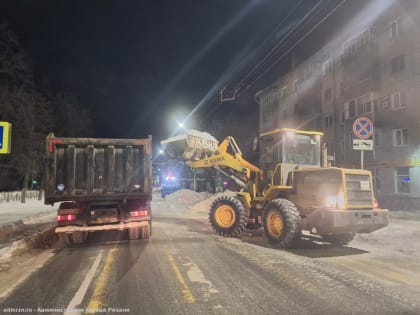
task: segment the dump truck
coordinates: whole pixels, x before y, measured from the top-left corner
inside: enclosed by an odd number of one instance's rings
[[[252,229],[263,227],[267,240],[284,248],[294,246],[300,238],[303,230],[323,237],[327,242],[343,245],[348,244],[354,237],[356,233],[370,233],[388,225],[389,219],[388,210],[379,208],[373,192],[372,177],[369,170],[328,167],[326,146],[321,144],[323,132],[282,128],[261,134],[259,138],[259,167],[247,162],[234,138],[229,136],[215,146],[214,140],[206,135],[199,140],[189,141],[188,136],[184,137],[180,136],[167,139],[161,143],[169,154],[182,160],[192,168],[213,168],[232,179],[240,187],[235,196],[223,195],[214,201],[209,210],[209,221],[215,231],[224,236],[235,236],[241,233],[245,228]],[[200,136],[194,131],[193,136]]]
[[[57,225],[55,231],[62,242],[68,245],[82,243],[87,239],[89,232],[113,230],[128,230],[129,239],[149,239],[151,232],[152,168],[152,138],[138,139],[60,138],[50,133],[46,140],[46,155],[45,204],[53,205],[60,202],[57,212]]]

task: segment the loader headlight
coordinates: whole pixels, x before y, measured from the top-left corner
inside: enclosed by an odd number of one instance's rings
[[[344,198],[344,194],[341,192],[336,195],[331,195],[327,196],[324,200],[324,204],[323,205],[328,208],[336,208],[343,209],[345,206]]]

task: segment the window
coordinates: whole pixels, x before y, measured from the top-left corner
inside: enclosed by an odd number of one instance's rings
[[[325,75],[332,72],[332,66],[333,68],[332,61],[330,59],[325,62],[324,61],[323,67],[323,71],[324,75]]]
[[[391,73],[394,74],[403,71],[405,68],[405,56],[403,55],[402,55],[392,58],[391,63]]]
[[[345,115],[345,111],[340,111],[339,114],[340,120],[340,124],[344,124],[346,118]]]
[[[334,127],[333,126],[333,116],[331,115],[327,116],[326,116],[324,120],[325,120],[325,127],[326,129]]]
[[[396,19],[390,23],[389,32],[390,39],[391,38],[396,38],[400,32],[400,27],[401,21],[398,17],[398,19]]]
[[[381,184],[379,174],[379,169],[373,169],[371,170],[372,174],[373,185],[376,192],[379,192],[381,189]]]
[[[354,54],[359,50],[368,44],[373,38],[374,32],[375,34],[375,29],[373,28],[368,28],[363,31],[357,35],[350,39],[345,42],[342,47],[343,53],[343,59],[344,59]]]
[[[394,110],[398,110],[402,109],[406,107],[405,94],[405,93],[398,91],[400,92],[393,93],[391,96],[391,109]]]
[[[332,97],[332,92],[331,88],[329,88],[325,90],[324,93],[324,100],[328,102],[329,101],[331,101]]]
[[[374,128],[374,146],[380,146],[382,143],[382,130],[379,128]]]
[[[399,167],[398,169],[397,167],[395,174],[396,174],[395,178],[396,186],[395,184],[396,192],[397,193],[402,193],[407,194],[411,192],[410,189],[410,180],[411,182],[410,175],[410,168],[408,167]]]
[[[393,131],[393,140],[394,146],[400,146],[407,145],[408,143],[408,130],[406,129],[396,129],[394,130]]]
[[[296,93],[299,89],[300,83],[298,79],[297,78],[294,82],[294,90]]]
[[[287,86],[283,86],[285,87],[282,87],[281,92],[281,97],[286,97],[288,92],[287,90]]]
[[[351,100],[353,101],[350,101],[349,106],[349,117],[355,117],[356,115],[356,104],[355,100]]]
[[[367,113],[371,113],[372,111],[371,93],[364,95],[350,101],[349,102],[345,109],[345,118],[350,118]]]

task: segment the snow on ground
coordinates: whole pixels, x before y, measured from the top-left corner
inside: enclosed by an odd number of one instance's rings
[[[235,195],[235,193],[231,191],[225,191],[225,192],[214,194],[213,195],[209,194],[207,198],[194,204],[190,205],[189,209],[195,212],[208,212],[214,200],[218,198],[223,195],[231,195],[231,196]]]
[[[0,203],[0,225],[2,225],[22,220],[24,224],[40,223],[39,220],[49,219],[48,215],[53,216],[57,208],[49,205],[44,204],[43,200],[30,199],[25,202],[27,203],[15,202]],[[28,218],[28,221],[23,219]]]
[[[187,205],[192,205],[197,203],[208,198],[209,198],[210,194],[206,192],[197,192],[190,190],[186,189],[182,189],[170,194],[165,197],[168,202],[177,202],[175,203],[189,206]]]

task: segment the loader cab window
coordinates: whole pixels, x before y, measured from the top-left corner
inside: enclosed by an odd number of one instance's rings
[[[320,138],[315,135],[307,135],[292,133],[289,132],[283,135],[283,162],[286,163],[302,165],[307,165],[320,166]]]

